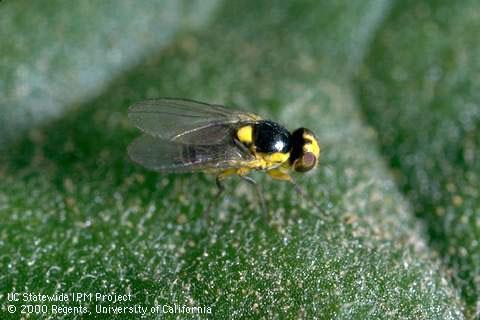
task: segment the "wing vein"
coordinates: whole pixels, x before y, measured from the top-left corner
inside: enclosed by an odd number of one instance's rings
[[[206,143],[217,144],[222,142],[226,135],[230,135],[234,129],[233,124],[257,121],[259,118],[254,115],[226,108],[222,106],[203,103],[190,100],[164,98],[155,100],[148,100],[136,103],[130,107],[128,116],[131,122],[137,127],[145,133],[161,139],[189,144],[204,144]]]

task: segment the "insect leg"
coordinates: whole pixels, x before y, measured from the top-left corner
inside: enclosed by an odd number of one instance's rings
[[[277,168],[269,171],[266,173],[268,174],[273,178],[277,180],[281,180],[286,181],[292,184],[298,196],[305,200],[316,208],[321,209],[320,207],[314,200],[310,199],[300,186],[296,183],[292,176],[291,176],[286,172],[282,170]]]
[[[258,183],[252,178],[248,176],[242,175],[240,175],[241,178],[246,181],[252,185],[256,188],[256,192],[261,206],[263,212],[267,215],[268,215],[268,208],[260,187]]]
[[[292,184],[297,194],[305,199],[307,199],[307,198],[304,192],[300,186],[296,183],[292,176],[291,176],[286,172],[280,169],[274,169],[267,172],[273,179],[279,180],[286,181]]]
[[[309,197],[307,195],[301,187],[297,184],[293,178],[289,179],[291,180],[287,180],[294,186],[296,192],[298,195],[300,197],[305,200],[309,203],[314,207],[322,211],[322,209],[318,204],[318,203]]]
[[[210,211],[214,202],[217,202],[218,200],[225,190],[225,188],[222,182],[222,180],[233,173],[229,171],[225,171],[217,175],[216,180],[217,192],[213,199],[205,210],[203,214],[204,217],[208,216],[208,214]]]
[[[293,185],[295,190],[298,195],[304,198],[306,198],[306,195],[302,188],[292,179],[294,178],[290,178],[288,181]]]
[[[217,196],[221,194],[225,189],[225,188],[222,182],[223,179],[220,175],[216,177],[216,184],[218,189]]]

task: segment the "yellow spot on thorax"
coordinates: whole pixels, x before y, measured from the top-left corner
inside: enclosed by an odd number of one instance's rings
[[[253,141],[253,129],[251,125],[247,125],[242,127],[237,130],[237,137],[240,142],[247,144],[251,144]]]

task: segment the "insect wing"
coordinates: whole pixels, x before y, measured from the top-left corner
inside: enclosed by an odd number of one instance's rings
[[[219,143],[229,134],[233,124],[239,122],[254,122],[260,120],[260,117],[252,114],[236,111],[217,105],[208,104],[191,100],[165,98],[160,99],[148,100],[137,103],[129,108],[129,117],[132,123],[144,132],[155,137],[166,140],[189,144],[215,144]],[[208,141],[204,140],[208,137]]]
[[[133,161],[149,169],[164,172],[189,172],[210,169],[219,170],[234,167],[241,167],[243,162],[253,160],[253,155],[247,150],[243,149],[224,137],[223,142],[211,145],[193,145],[164,140],[148,135],[144,134],[133,141],[128,148],[128,154]]]

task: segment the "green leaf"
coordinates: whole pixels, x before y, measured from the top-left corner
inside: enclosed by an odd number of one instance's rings
[[[480,199],[479,195],[480,183],[480,85],[478,79],[480,68],[480,46],[478,40],[480,24],[478,17],[480,5],[477,1],[447,2],[423,2],[407,1],[397,7],[375,40],[365,65],[359,75],[359,95],[368,119],[377,129],[383,152],[397,172],[399,185],[414,206],[415,212],[427,225],[430,246],[439,251],[453,276],[454,283],[460,289],[468,307],[467,315],[478,318],[480,291]]]
[[[60,293],[132,293],[132,301],[115,303],[87,301],[83,304],[97,318],[96,307],[178,305],[211,307],[212,314],[198,317],[229,318],[377,318],[381,319],[402,318],[449,319],[462,317],[462,305],[442,266],[423,241],[423,231],[389,174],[388,169],[375,146],[377,142],[374,131],[365,126],[349,80],[390,5],[388,1],[377,1],[321,3],[317,1],[276,2],[228,1],[221,6],[210,23],[200,32],[185,31],[155,55],[150,55],[129,70],[114,74],[115,80],[96,97],[67,112],[60,118],[34,128],[8,150],[0,164],[0,217],[4,222],[0,234],[0,268],[7,271],[0,276],[2,299],[7,292]],[[213,204],[208,219],[202,213],[214,200],[215,186],[213,177],[201,175],[162,175],[144,170],[128,161],[125,148],[138,133],[127,121],[126,112],[128,105],[141,99],[159,96],[178,96],[219,103],[253,112],[284,123],[291,129],[304,125],[316,132],[322,147],[321,165],[311,174],[296,177],[309,199],[299,198],[289,184],[269,180],[261,172],[255,175],[271,208],[268,216],[260,212],[254,189],[237,179],[227,181],[227,196]],[[166,314],[172,318],[184,318],[186,314]],[[68,306],[78,306],[78,302],[68,302]]]
[[[34,124],[42,123],[60,115],[64,109],[85,102],[102,91],[112,79],[135,64],[139,63],[147,56],[166,46],[179,31],[197,27],[205,23],[218,2],[214,0],[201,1],[147,1],[141,4],[130,1],[83,1],[71,3],[59,0],[52,0],[48,4],[21,0],[0,2],[0,38],[2,42],[0,49],[0,66],[2,73],[0,80],[0,105],[3,110],[0,116],[0,147],[15,138],[21,129],[25,129]]]

